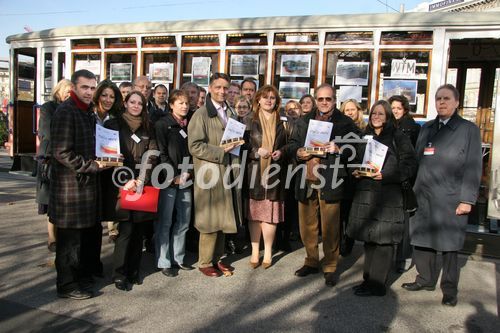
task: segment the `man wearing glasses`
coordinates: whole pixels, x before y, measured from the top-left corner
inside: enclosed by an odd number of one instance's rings
[[[305,171],[301,175],[306,181],[296,181],[295,194],[299,203],[299,225],[301,238],[306,250],[306,258],[303,266],[295,272],[295,276],[304,277],[310,274],[318,273],[321,263],[326,285],[332,287],[337,283],[338,278],[335,274],[339,255],[340,225],[340,203],[344,194],[344,181],[349,176],[345,167],[350,151],[340,153],[339,149],[342,145],[333,141],[339,137],[344,137],[351,132],[358,135],[359,131],[352,120],[343,114],[335,107],[336,98],[335,89],[330,85],[325,83],[316,88],[317,109],[312,111],[297,121],[297,129],[292,135],[291,141],[297,150],[296,155],[299,163],[305,164]],[[304,147],[307,130],[310,120],[324,121],[333,123],[333,127],[329,142],[323,146],[327,154],[321,157],[307,153]],[[319,262],[318,235],[320,223],[321,225],[324,258]]]
[[[133,90],[136,90],[141,92],[141,93],[145,98],[147,102],[147,106],[148,112],[152,106],[152,102],[151,102],[150,98],[152,91],[152,86],[151,82],[147,76],[138,76],[133,82]]]

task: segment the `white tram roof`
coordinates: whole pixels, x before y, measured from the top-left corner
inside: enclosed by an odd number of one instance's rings
[[[289,30],[289,32],[319,29],[328,29],[337,30],[385,28],[397,30],[403,28],[408,29],[412,28],[427,29],[438,27],[455,28],[468,27],[473,28],[500,27],[500,17],[498,12],[466,12],[456,13],[442,12],[430,13],[417,13],[363,14],[331,15],[313,16],[291,16],[248,18],[168,21],[87,25],[56,28],[27,33],[12,35],[6,38],[7,44],[16,41],[23,41],[87,36],[126,35],[167,33],[200,33],[230,31],[245,32],[245,31],[258,32],[269,30]]]

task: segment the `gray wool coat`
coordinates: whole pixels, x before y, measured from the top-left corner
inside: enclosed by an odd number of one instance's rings
[[[242,222],[242,210],[241,187],[237,186],[230,188],[223,183],[224,175],[232,172],[232,179],[239,179],[240,172],[244,172],[244,166],[240,164],[240,157],[225,153],[223,148],[219,146],[224,132],[224,127],[211,100],[210,95],[207,95],[206,105],[197,110],[193,115],[188,126],[188,147],[193,159],[195,177],[194,182],[194,192],[195,226],[200,233],[211,233],[221,231],[225,233],[236,233],[238,224]],[[237,118],[228,106],[226,111],[227,117]],[[225,179],[226,184],[231,184],[231,180]],[[202,186],[210,184],[214,180],[213,186]]]
[[[429,248],[439,251],[458,251],[463,247],[468,215],[457,216],[455,212],[458,205],[462,202],[474,205],[477,199],[482,171],[482,157],[480,131],[476,125],[464,119],[456,113],[450,119],[447,124],[438,131],[438,118],[428,122],[423,126],[418,138],[416,146],[417,157],[419,161],[419,168],[414,188],[419,208],[416,213],[410,220],[411,245]],[[424,149],[430,145],[435,148],[434,154],[424,154]]]

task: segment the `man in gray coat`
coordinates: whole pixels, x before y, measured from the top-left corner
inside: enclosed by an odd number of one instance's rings
[[[438,116],[425,124],[420,132],[416,145],[416,150],[419,161],[419,168],[414,188],[419,208],[410,222],[410,231],[411,243],[414,247],[414,260],[418,273],[415,282],[405,283],[401,286],[409,291],[434,290],[439,274],[436,264],[436,255],[438,251],[442,253],[443,261],[443,273],[441,279],[441,287],[443,294],[442,305],[454,306],[457,304],[457,291],[459,276],[459,270],[456,252],[463,247],[468,216],[477,199],[482,171],[482,161],[480,132],[476,125],[460,117],[456,111],[459,104],[459,93],[454,86],[447,84],[438,88],[435,98]]]

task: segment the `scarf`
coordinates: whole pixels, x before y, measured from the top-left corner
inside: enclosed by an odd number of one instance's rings
[[[259,113],[259,120],[261,124],[262,130],[262,143],[261,148],[265,149],[271,153],[273,152],[275,138],[276,136],[276,117],[274,113],[270,114],[268,118],[266,117],[265,112],[261,110]],[[260,171],[261,177],[263,177],[265,170],[270,166],[272,158],[261,158],[260,161],[261,170]]]
[[[70,96],[75,103],[78,109],[79,109],[82,111],[87,112],[89,109],[89,105],[86,104],[80,100],[74,92],[72,89],[70,92]]]
[[[135,116],[131,114],[128,112],[124,112],[122,116],[124,120],[125,120],[132,132],[135,132],[141,126],[142,122],[142,118],[139,114],[139,116]]]
[[[321,114],[319,111],[319,109],[316,115],[315,120],[324,121],[329,121],[330,118],[333,112],[333,109],[329,111],[329,112]]]
[[[187,125],[187,118],[182,119],[180,118],[179,118],[172,113],[171,112],[173,119],[174,117],[174,120],[178,123],[181,128],[185,128]]]

